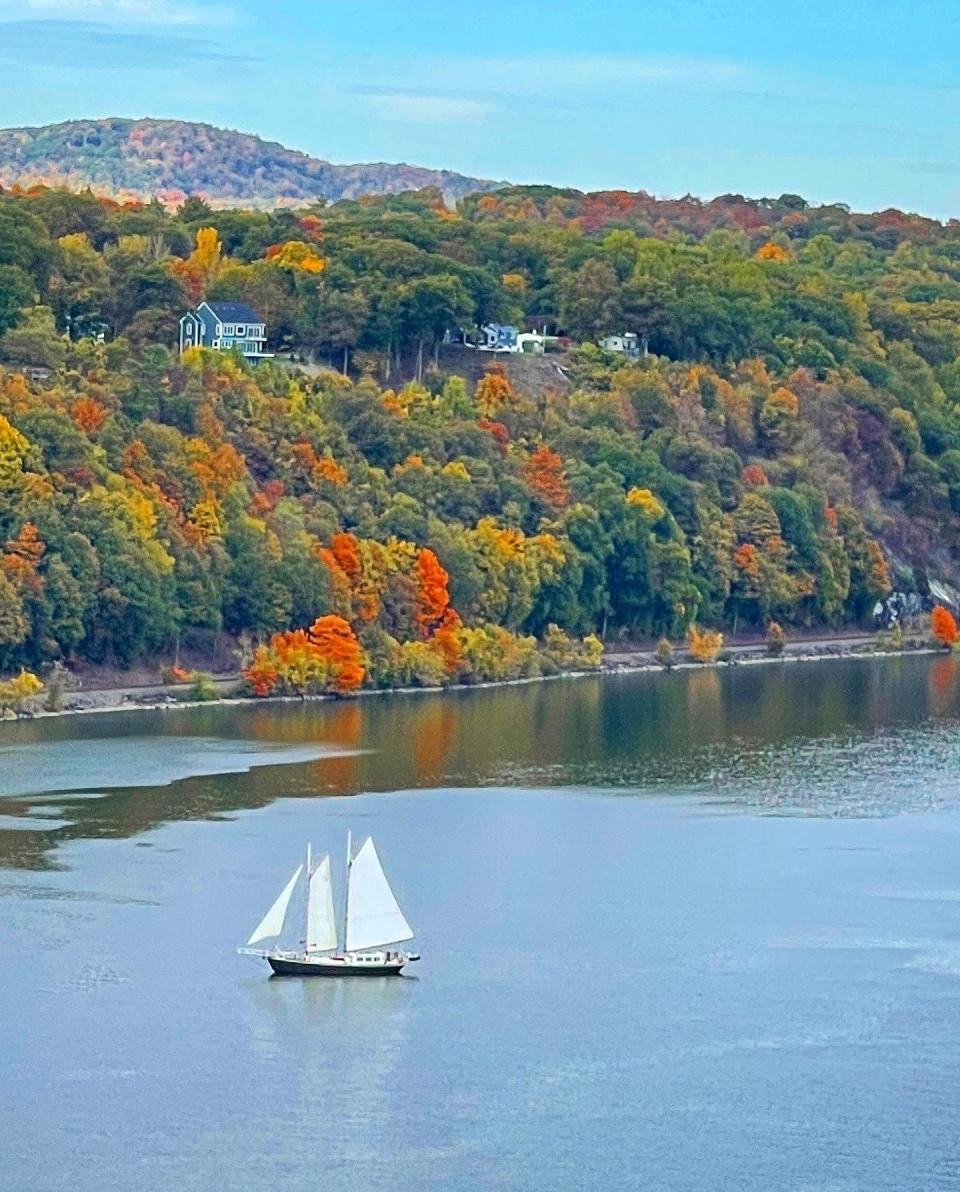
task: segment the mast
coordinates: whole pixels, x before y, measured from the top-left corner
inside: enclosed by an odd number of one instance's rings
[[[306,891],[304,927],[303,947],[305,956],[307,955],[310,932],[311,865],[311,845],[308,841],[306,848]]]
[[[349,898],[350,872],[352,861],[352,834],[348,828],[347,845],[347,854],[345,874],[344,893],[343,938],[342,954],[346,956],[346,947],[347,927],[349,908]]]

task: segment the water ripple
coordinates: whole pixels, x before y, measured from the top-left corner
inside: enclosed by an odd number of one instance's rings
[[[780,815],[858,817],[870,818],[960,807],[960,725],[932,721],[918,726],[770,743],[733,738],[692,748],[681,754],[646,754],[637,758],[592,759],[560,765],[502,765],[490,779],[494,785],[579,786],[641,794],[694,794],[715,800],[717,807],[731,807]]]

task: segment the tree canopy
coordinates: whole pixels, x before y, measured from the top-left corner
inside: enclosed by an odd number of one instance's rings
[[[926,574],[956,580],[960,492],[960,229],[893,212],[861,217],[839,207],[811,208],[796,198],[665,202],[618,192],[596,195],[534,187],[466,197],[451,211],[434,190],[280,212],[218,212],[193,199],[176,210],[45,190],[0,195],[0,668],[6,671],[77,657],[129,664],[165,650],[185,632],[225,632],[258,643],[261,681],[334,686],[524,672],[531,639],[613,633],[680,636],[691,627],[836,625],[861,619],[895,582],[925,590]],[[266,315],[272,349],[310,363],[308,368],[175,348],[177,317],[202,296],[246,301]],[[535,385],[509,364],[477,373],[477,353],[440,352],[444,332],[492,319],[549,326],[566,348]],[[649,354],[633,363],[596,346],[602,333],[626,330],[644,337]]]

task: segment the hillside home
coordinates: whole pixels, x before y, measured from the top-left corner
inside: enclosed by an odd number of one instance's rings
[[[599,341],[599,346],[605,350],[622,354],[631,360],[639,359],[642,353],[641,345],[637,334],[629,332],[607,335]]]
[[[480,337],[477,346],[479,350],[498,352],[517,352],[518,327],[514,326],[492,323],[483,325],[480,329]]]
[[[515,351],[528,354],[541,355],[545,352],[548,338],[539,332],[520,332],[517,337]]]
[[[266,329],[262,317],[248,305],[238,302],[210,302],[204,301],[193,311],[187,313],[180,320],[180,353],[192,347],[204,347],[219,351],[239,350],[247,359],[256,360],[269,357],[273,354],[265,351]]]

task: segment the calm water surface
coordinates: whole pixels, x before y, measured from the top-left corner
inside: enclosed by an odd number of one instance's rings
[[[319,704],[196,709],[0,726],[0,1020],[3,1024],[0,1188],[41,1190],[346,1189],[553,1190],[628,1188],[895,1192],[960,1188],[960,670],[951,657],[826,663],[563,681],[521,687]],[[234,955],[310,839],[341,862],[346,829],[374,834],[424,954],[411,979],[330,982],[269,979],[260,963]]]

